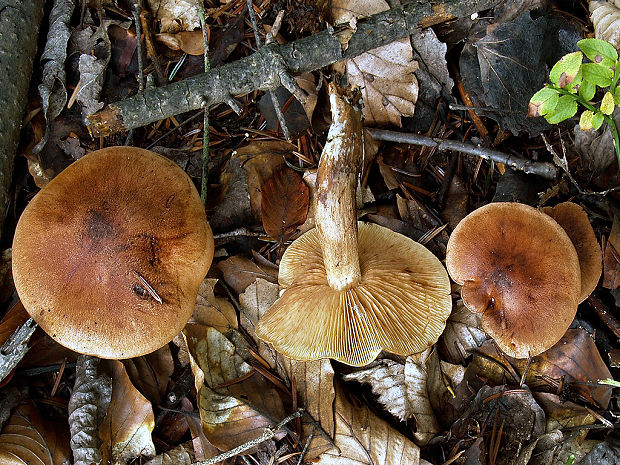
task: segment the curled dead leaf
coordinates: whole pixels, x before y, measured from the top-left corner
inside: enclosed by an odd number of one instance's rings
[[[173,50],[181,50],[189,55],[200,56],[204,54],[204,44],[203,35],[201,30],[194,31],[184,31],[172,34],[166,33],[156,34],[155,39]]]

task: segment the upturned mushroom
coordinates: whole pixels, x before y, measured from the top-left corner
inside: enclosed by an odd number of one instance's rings
[[[93,152],[70,165],[37,194],[22,213],[16,229],[13,244],[13,274],[17,291],[26,309],[43,330],[59,343],[79,353],[108,358],[127,358],[149,353],[166,344],[182,329],[191,316],[200,283],[208,271],[213,255],[213,237],[199,196],[189,176],[173,162],[153,152],[133,147],[112,147]]]
[[[575,316],[581,293],[581,274],[577,252],[566,232],[553,218],[528,205],[510,202],[500,202],[486,205],[472,212],[457,225],[448,241],[446,263],[449,274],[455,282],[462,285],[461,293],[464,304],[473,312],[482,314],[482,327],[506,354],[519,359],[537,355],[552,347],[565,333]]]
[[[350,365],[360,366],[370,363],[382,350],[403,355],[416,354],[436,342],[451,311],[450,283],[446,271],[438,259],[424,247],[410,239],[381,226],[356,222],[355,193],[362,154],[361,116],[359,110],[353,109],[331,84],[330,97],[333,121],[320,161],[317,176],[316,228],[305,233],[288,247],[280,263],[279,282],[285,291],[259,321],[256,330],[258,337],[273,345],[276,350],[294,359],[305,360],[332,358]]]

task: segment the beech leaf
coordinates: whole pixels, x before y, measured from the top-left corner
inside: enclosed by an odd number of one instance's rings
[[[184,330],[190,351],[194,360],[192,367],[197,378],[204,378],[204,383],[198,386],[198,405],[205,435],[210,442],[221,450],[228,450],[254,439],[262,434],[265,428],[272,426],[285,416],[281,401],[275,390],[238,355],[233,344],[214,328],[189,323]],[[202,374],[196,375],[197,368]]]
[[[151,457],[155,455],[155,448],[151,436],[155,424],[153,411],[151,403],[133,386],[123,364],[116,360],[108,360],[104,362],[112,377],[112,396],[106,416],[99,429],[99,434],[102,440],[101,452],[103,463],[115,465],[125,464],[130,460],[139,457]]]
[[[265,183],[262,190],[261,210],[264,229],[268,235],[282,244],[294,235],[298,226],[305,222],[309,205],[309,190],[302,177],[284,164],[275,169],[272,175]]]
[[[390,465],[399,464],[416,465],[420,464],[419,449],[415,444],[373,413],[365,405],[355,406],[348,400],[344,391],[340,385],[336,383],[335,416],[336,433],[334,441],[337,449],[333,449],[321,455],[316,463],[320,465],[345,464],[357,464]]]
[[[69,432],[67,426],[43,421],[40,416],[36,407],[32,404],[28,403],[17,408],[10,417],[0,433],[0,463],[7,465],[37,464],[44,465],[61,465],[70,459],[71,453],[69,446]]]
[[[454,364],[463,363],[465,357],[482,345],[488,336],[481,327],[481,314],[471,313],[465,306],[460,298],[455,305],[451,315],[447,320],[446,327],[439,340],[440,347],[447,355],[446,360]]]

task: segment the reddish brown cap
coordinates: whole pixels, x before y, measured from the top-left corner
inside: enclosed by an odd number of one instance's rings
[[[280,263],[279,281],[285,292],[259,321],[256,331],[258,337],[273,344],[276,350],[294,359],[307,360],[331,358],[357,367],[370,363],[382,350],[403,355],[420,352],[436,342],[451,311],[450,283],[446,271],[440,261],[422,245],[379,225],[358,223],[358,246],[362,281],[346,289],[337,290],[330,287],[328,283],[317,229],[310,230],[288,247]]]
[[[581,289],[579,302],[583,302],[595,289],[602,273],[602,252],[593,229],[589,221],[587,214],[581,206],[571,202],[565,202],[556,205],[555,207],[544,207],[543,212],[555,219],[565,231],[571,240],[577,252],[579,260],[581,272]]]
[[[473,312],[482,313],[482,325],[485,330],[508,355],[519,358],[537,355],[548,349],[560,339],[568,328],[576,313],[581,287],[580,269],[577,253],[565,231],[552,218],[532,207],[517,203],[490,203],[476,210],[463,219],[454,230],[448,242],[446,261],[448,271],[453,280],[462,286],[462,297],[466,306]]]
[[[183,328],[192,313],[200,283],[208,271],[213,255],[213,238],[199,195],[187,174],[173,162],[153,152],[131,147],[111,147],[88,154],[65,169],[35,196],[20,217],[13,242],[13,272],[16,288],[25,307],[38,324],[59,343],[77,352],[107,358],[128,358],[152,352],[168,342]]]

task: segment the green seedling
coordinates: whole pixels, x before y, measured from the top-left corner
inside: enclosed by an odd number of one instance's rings
[[[574,116],[577,112],[579,105],[585,108],[580,117],[579,123],[582,130],[599,129],[604,122],[608,124],[613,134],[615,151],[620,165],[620,140],[617,128],[612,117],[615,106],[620,104],[620,87],[618,83],[620,72],[618,53],[612,45],[605,41],[597,39],[583,39],[576,44],[580,50],[563,56],[551,69],[549,77],[550,83],[533,95],[529,103],[528,116],[543,116],[550,124],[556,124]],[[600,101],[594,101],[598,87],[605,92]],[[591,61],[583,63],[583,54]]]

